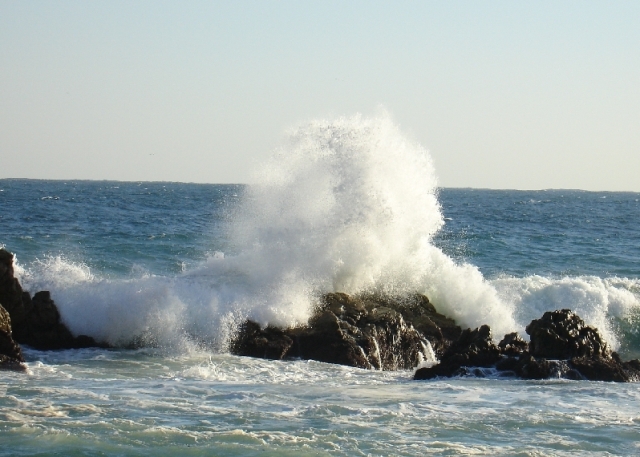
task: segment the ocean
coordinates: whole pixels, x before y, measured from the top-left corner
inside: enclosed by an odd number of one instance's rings
[[[0,179],[0,244],[16,254],[16,273],[26,291],[50,290],[64,321],[74,333],[90,335],[116,348],[43,352],[24,347],[28,373],[0,372],[0,455],[172,455],[259,456],[570,455],[637,455],[640,451],[640,392],[638,385],[556,379],[529,381],[493,376],[412,381],[413,371],[381,372],[301,360],[271,361],[230,355],[226,348],[237,324],[249,317],[263,324],[296,325],[308,320],[318,294],[330,291],[424,292],[441,312],[472,328],[487,323],[498,341],[506,332],[519,331],[547,310],[570,308],[597,328],[624,359],[640,357],[640,193],[557,190],[531,191],[440,188],[428,151],[411,141],[387,118],[364,119],[357,116],[329,121],[313,121],[293,129],[272,158],[257,169],[248,185],[97,181]]]

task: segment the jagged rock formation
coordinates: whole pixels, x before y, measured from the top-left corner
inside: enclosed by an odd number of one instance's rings
[[[433,357],[431,347],[438,349],[448,347],[451,343],[450,335],[458,336],[462,331],[453,320],[437,313],[426,297],[418,295],[400,300],[374,296],[352,297],[343,293],[328,293],[321,298],[321,304],[307,326],[287,329],[269,327],[262,329],[256,322],[247,321],[241,328],[236,339],[230,347],[234,354],[275,359],[296,358],[309,359],[364,368],[392,370],[413,368],[424,360]]]
[[[490,367],[496,364],[501,358],[502,350],[493,342],[489,326],[485,325],[473,330],[467,329],[462,332],[459,339],[449,346],[449,347],[443,355],[440,363],[432,367],[420,369],[416,374],[416,379],[427,379],[440,376],[452,376],[468,374],[468,367]]]
[[[573,312],[565,310],[544,313],[541,319],[532,321],[526,329],[531,338],[529,344],[516,333],[507,334],[497,345],[493,340],[489,326],[463,330],[452,320],[438,313],[426,297],[417,295],[401,299],[375,296],[352,297],[341,293],[330,293],[321,297],[321,304],[307,326],[285,329],[272,327],[262,328],[255,322],[245,321],[230,349],[234,354],[273,359],[300,358],[367,368],[390,370],[411,368],[429,356],[429,344],[434,350],[441,363],[416,370],[414,379],[473,375],[481,377],[487,368],[507,375],[530,379],[563,378],[615,381],[629,381],[640,380],[640,361],[623,362],[609,347],[595,328],[588,326]]]
[[[26,369],[23,364],[24,360],[20,347],[14,340],[12,336],[11,322],[9,313],[0,304],[0,369],[22,370]]]
[[[43,350],[75,348],[101,346],[93,338],[83,335],[74,337],[66,326],[61,320],[59,312],[48,291],[37,292],[32,298],[30,294],[23,290],[19,282],[14,276],[13,259],[13,254],[4,249],[0,249],[0,303],[9,314],[14,338],[18,343],[28,345],[34,348]]]
[[[540,319],[534,320],[525,328],[531,339],[529,350],[532,356],[554,359],[570,359],[576,357],[597,357],[606,358],[610,357],[612,351],[596,329],[585,324],[583,320],[574,313],[567,309],[559,311],[547,312]]]
[[[545,313],[541,319],[533,321],[525,328],[531,339],[529,345],[516,334],[508,334],[497,346],[492,342],[490,330],[486,325],[472,331],[465,330],[460,339],[450,346],[438,365],[417,370],[413,379],[430,379],[436,377],[474,374],[481,375],[483,371],[475,369],[492,367],[501,372],[508,373],[527,379],[543,379],[555,377],[609,381],[627,382],[640,380],[640,360],[623,362],[618,355],[612,351],[596,329],[586,325],[582,319],[574,313],[567,309]]]

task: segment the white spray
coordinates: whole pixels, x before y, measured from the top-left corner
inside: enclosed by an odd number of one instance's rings
[[[496,337],[518,328],[513,316],[513,309],[499,298],[495,288],[486,282],[476,267],[468,264],[458,265],[430,242],[442,225],[443,219],[437,197],[437,182],[430,156],[425,149],[405,137],[386,114],[372,118],[358,116],[309,122],[291,130],[283,144],[255,175],[229,228],[229,238],[242,252],[236,256],[216,256],[200,266],[174,278],[143,277],[129,280],[109,281],[86,275],[72,285],[39,279],[36,271],[24,279],[32,283],[31,289],[49,288],[58,302],[64,319],[75,333],[85,333],[114,344],[123,344],[143,334],[159,344],[172,344],[184,337],[223,345],[233,324],[248,317],[265,324],[292,325],[307,322],[316,296],[334,290],[353,294],[366,291],[400,294],[418,291],[427,294],[439,311],[454,318],[463,326],[491,325]]]

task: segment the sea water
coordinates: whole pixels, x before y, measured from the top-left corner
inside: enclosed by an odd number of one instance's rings
[[[293,128],[271,159],[259,168],[248,185],[89,181],[0,180],[0,243],[17,255],[16,272],[26,291],[50,290],[64,321],[75,334],[88,334],[116,348],[43,352],[25,348],[28,373],[0,372],[0,455],[441,455],[476,454],[525,455],[636,455],[640,450],[640,396],[637,385],[565,380],[525,381],[500,377],[488,371],[486,377],[411,381],[413,371],[379,372],[308,361],[271,361],[231,356],[226,349],[237,325],[247,318],[280,326],[306,322],[320,294],[328,291],[401,293],[416,291],[427,294],[438,309],[466,326],[491,325],[495,338],[519,330],[547,310],[570,308],[599,329],[623,358],[640,357],[640,194],[559,190],[521,191],[440,188],[427,150],[411,141],[385,116],[370,119],[358,117],[313,121]],[[135,342],[141,349],[125,349]]]

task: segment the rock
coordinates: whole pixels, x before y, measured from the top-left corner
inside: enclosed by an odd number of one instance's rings
[[[566,365],[568,372],[559,374],[560,377],[572,377],[576,373],[574,379],[579,378],[591,380],[625,382],[634,381],[640,379],[640,361],[623,362],[618,355],[612,351],[597,329],[586,325],[582,319],[570,310],[564,309],[558,311],[546,312],[541,319],[532,321],[525,329],[531,338],[529,346],[530,360],[524,365],[520,375],[526,377],[531,371],[533,360],[556,359]],[[552,364],[557,362],[547,361]]]
[[[371,296],[357,298],[341,293],[331,293],[323,296],[320,305],[307,326],[286,329],[262,328],[254,322],[246,322],[240,329],[237,337],[230,347],[233,354],[278,359],[293,358],[308,359],[369,369],[392,370],[413,368],[425,359],[433,357],[429,341],[409,323],[405,320],[404,313],[421,311],[405,309],[406,303],[400,304],[389,299]]]
[[[541,319],[532,321],[525,329],[532,339],[528,344],[517,333],[507,334],[496,347],[492,341],[489,327],[483,326],[474,330],[464,330],[459,339],[449,347],[438,365],[417,370],[413,379],[428,379],[464,375],[484,375],[476,367],[493,367],[500,372],[507,373],[526,379],[539,379],[558,378],[624,382],[640,380],[640,360],[623,362],[616,353],[612,351],[595,328],[587,326],[581,318],[569,310],[546,312]]]
[[[0,305],[0,369],[24,370],[25,366],[23,365],[24,359],[20,347],[14,340],[12,336],[11,321],[10,316],[3,306]]]
[[[640,381],[640,360],[636,359],[625,362],[622,362],[617,354],[618,353],[613,352],[613,357],[617,359],[622,365],[629,377],[629,381],[633,381],[636,382]]]
[[[501,358],[502,354],[502,350],[497,346],[493,342],[489,326],[484,325],[473,330],[467,329],[462,332],[458,340],[451,344],[441,359],[440,363],[434,366],[421,368],[414,374],[414,379],[430,379],[441,376],[448,377],[465,374],[468,367],[477,367],[488,368],[496,365]]]
[[[455,361],[457,363],[462,363],[474,366],[488,367],[495,363],[499,358],[500,354],[500,349],[494,344],[490,328],[487,324],[473,330],[469,329],[464,330],[459,339],[451,345],[445,354],[444,359]]]
[[[587,379],[568,364],[566,360],[548,360],[544,358],[536,358],[528,353],[524,353],[518,360],[515,372],[519,376],[524,379],[539,380],[553,378],[562,378],[578,380],[579,379]]]
[[[106,347],[107,345],[98,343],[91,337],[84,335],[74,337],[66,326],[61,320],[59,312],[48,291],[37,292],[32,299],[29,293],[24,291],[14,275],[13,260],[13,254],[0,248],[0,301],[10,316],[13,336],[18,343],[28,345],[36,349],[45,350],[90,347]]]
[[[574,357],[569,361],[569,365],[583,376],[584,379],[602,381],[629,382],[638,380],[638,372],[631,367],[633,366],[626,367],[624,363],[612,357],[602,357],[598,356],[592,357],[582,356],[584,357]]]
[[[78,338],[74,337],[66,326],[61,320],[59,312],[48,291],[40,291],[35,294],[25,307],[28,311],[21,324],[14,326],[14,332],[17,341],[37,349],[44,350],[67,349],[71,348],[94,347],[99,345],[92,338],[82,335]]]
[[[259,324],[248,320],[239,331],[239,336],[232,344],[231,352],[238,353],[252,357],[279,360],[285,357],[287,353],[293,344],[293,340],[282,330],[274,327],[268,327],[262,330]]]
[[[14,325],[21,322],[24,318],[26,313],[23,304],[24,293],[18,281],[14,276],[13,259],[13,254],[4,249],[0,249],[0,303],[11,316]]]
[[[576,357],[593,357],[608,358],[612,355],[610,348],[600,335],[597,329],[586,325],[582,319],[570,310],[564,309],[559,311],[547,312],[538,320],[534,320],[526,327],[526,331],[530,336],[529,352],[535,357],[542,357],[550,359],[570,359]]]
[[[520,354],[529,350],[529,343],[524,340],[517,332],[515,332],[506,335],[499,343],[498,346],[503,354],[509,356],[515,356]]]
[[[437,357],[441,357],[452,343],[460,338],[462,332],[462,328],[456,324],[454,320],[438,313],[427,297],[421,294],[415,294],[410,296],[394,300],[382,298],[378,300],[385,300],[388,304],[387,306],[395,309],[402,314],[405,321],[410,323],[418,331],[430,342],[434,352]]]
[[[517,333],[507,334],[496,346],[488,326],[463,330],[452,320],[438,313],[426,297],[419,295],[399,298],[371,295],[354,297],[341,293],[331,293],[323,296],[317,310],[306,326],[284,329],[270,327],[262,328],[255,322],[247,321],[240,329],[231,349],[234,354],[280,360],[290,358],[309,359],[370,369],[393,370],[412,368],[425,359],[432,359],[431,347],[438,347],[439,364],[417,370],[413,379],[431,379],[437,377],[466,376],[484,376],[488,368],[505,374],[528,379],[560,378],[611,381],[627,381],[640,380],[640,361],[622,362],[616,353],[612,352],[595,328],[588,326],[569,309],[545,313],[541,319],[532,321],[526,329],[531,338],[529,344]]]

